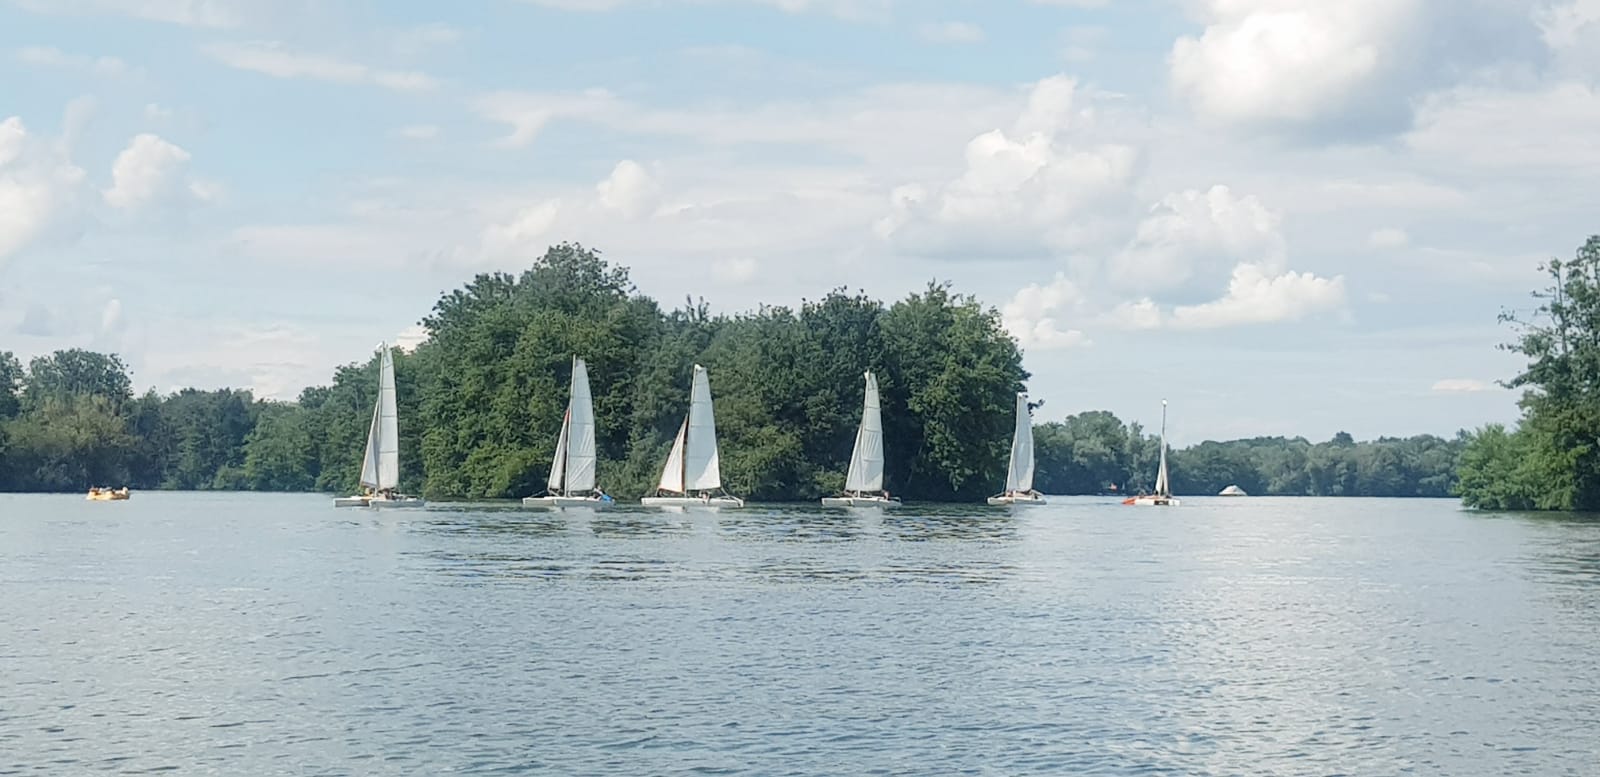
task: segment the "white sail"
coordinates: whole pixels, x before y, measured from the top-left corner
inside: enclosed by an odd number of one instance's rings
[[[569,399],[569,409],[564,413],[550,472],[547,482],[547,488],[555,493],[561,489],[565,472],[566,456],[571,413]]]
[[[878,388],[875,377],[869,370],[865,375],[865,392],[862,417],[852,454],[845,487],[846,492],[882,491],[884,464],[881,415]]]
[[[368,439],[360,484],[377,491],[398,488],[399,473],[397,408],[392,355],[386,345],[381,345],[379,391]]]
[[[686,422],[687,430],[684,454],[682,480],[684,487],[671,490],[713,490],[721,487],[719,454],[716,438],[713,407],[707,372],[701,365],[694,365],[691,395],[691,406]]]
[[[1167,402],[1163,399],[1163,413],[1160,440],[1160,454],[1158,471],[1155,486],[1155,494],[1159,496],[1170,496],[1167,460],[1167,444],[1165,438],[1166,410]]]
[[[568,493],[592,491],[595,487],[597,454],[595,421],[589,384],[585,362],[580,358],[575,357],[569,402],[569,407],[564,491]]]
[[[1006,492],[1027,492],[1032,490],[1035,469],[1031,417],[1028,410],[1027,394],[1017,393],[1016,423],[1009,461],[1006,488]]]
[[[363,457],[363,465],[359,481],[361,486],[375,491],[378,487],[378,451],[381,447],[380,430],[380,418],[381,410],[380,403],[375,403],[365,451]]]
[[[685,493],[684,482],[684,456],[686,432],[688,428],[688,419],[684,420],[676,437],[661,475],[658,488],[663,491],[678,493]]]

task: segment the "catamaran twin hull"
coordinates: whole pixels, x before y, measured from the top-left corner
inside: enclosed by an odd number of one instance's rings
[[[426,500],[415,497],[387,497],[352,496],[335,498],[334,507],[342,507],[403,508],[418,508],[426,506]]]
[[[648,507],[708,509],[710,510],[743,508],[744,500],[731,496],[701,497],[671,497],[645,497],[641,499],[641,505]]]
[[[987,498],[987,504],[993,506],[1022,506],[1043,505],[1047,503],[1044,496],[1036,492],[1006,494]]]
[[[821,504],[825,507],[848,508],[872,508],[887,509],[898,508],[903,504],[896,498],[887,498],[880,496],[844,496],[821,498]]]
[[[1124,504],[1139,506],[1180,506],[1180,500],[1174,497],[1162,496],[1141,496],[1125,500]]]
[[[549,509],[560,509],[571,508],[597,510],[607,510],[614,503],[610,500],[604,499],[597,496],[544,496],[542,497],[526,497],[521,500],[521,504],[525,507],[537,507]]]

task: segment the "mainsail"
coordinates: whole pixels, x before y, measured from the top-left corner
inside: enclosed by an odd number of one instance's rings
[[[878,386],[872,371],[865,372],[865,392],[862,417],[852,454],[845,487],[847,492],[881,491],[883,487],[883,472],[884,468],[882,426]]]
[[[1016,423],[1008,468],[1006,492],[1027,492],[1032,490],[1035,468],[1031,420],[1026,393],[1017,393]]]
[[[658,484],[660,491],[686,494],[690,491],[709,491],[721,487],[719,457],[715,433],[715,423],[707,372],[704,367],[697,364],[693,369],[690,409],[675,439]]]
[[[1157,496],[1170,496],[1167,460],[1167,444],[1165,438],[1166,413],[1167,401],[1163,399],[1163,412],[1160,439],[1160,454],[1158,471],[1154,491]]]
[[[568,493],[592,491],[595,487],[597,454],[595,421],[585,361],[575,356],[567,418],[564,492]]]
[[[361,485],[376,491],[398,488],[399,474],[397,408],[392,354],[385,343],[380,348],[380,367],[379,394],[374,410],[360,480]]]
[[[721,487],[719,458],[712,401],[707,372],[701,365],[694,365],[691,395],[691,406],[686,422],[686,436],[683,461],[683,488],[678,490],[713,490]]]

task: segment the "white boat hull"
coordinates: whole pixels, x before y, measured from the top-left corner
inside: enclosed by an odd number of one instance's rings
[[[873,508],[888,509],[900,507],[902,503],[898,498],[886,498],[879,496],[845,496],[843,497],[829,497],[820,499],[822,506],[840,508]]]
[[[704,497],[645,497],[640,500],[641,504],[648,507],[675,508],[722,509],[735,509],[744,507],[744,500],[732,496]]]
[[[607,510],[614,503],[610,500],[605,500],[595,497],[544,496],[542,497],[526,497],[521,500],[522,506],[549,509],[562,509],[571,508],[597,510]]]
[[[368,501],[368,506],[376,508],[418,508],[426,506],[426,500],[416,497],[401,497],[399,498],[373,498]]]
[[[1142,497],[1136,497],[1125,501],[1124,504],[1128,504],[1136,506],[1171,506],[1175,507],[1180,505],[1180,500],[1174,497],[1159,497],[1146,496]]]
[[[352,496],[348,497],[339,497],[334,499],[334,506],[337,508],[354,507],[367,507],[370,501],[369,498],[362,496]]]
[[[987,504],[993,506],[1020,506],[1043,505],[1048,502],[1043,495],[1033,492],[1033,493],[1001,495],[987,498]]]

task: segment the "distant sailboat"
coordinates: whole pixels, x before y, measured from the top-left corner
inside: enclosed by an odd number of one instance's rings
[[[420,507],[425,505],[424,499],[398,494],[399,476],[399,445],[396,394],[392,353],[385,343],[380,348],[379,396],[374,408],[360,478],[364,494],[334,499],[335,507]]]
[[[869,371],[865,373],[865,389],[862,417],[853,449],[846,481],[844,494],[838,497],[828,497],[821,500],[823,507],[870,507],[891,508],[900,506],[900,500],[892,497],[883,489],[884,471],[883,432],[878,385],[873,373]]]
[[[642,505],[658,507],[690,507],[735,508],[744,506],[744,500],[724,492],[716,494],[722,487],[712,399],[706,369],[697,363],[693,368],[690,408],[678,433],[661,475],[656,495],[641,499]]]
[[[1017,393],[1016,422],[1009,460],[1005,490],[1002,494],[988,498],[989,505],[1038,505],[1047,503],[1044,496],[1033,489],[1035,466],[1032,433],[1032,426],[1026,393]]]
[[[1167,444],[1165,438],[1166,414],[1167,401],[1163,399],[1162,404],[1163,410],[1160,440],[1160,456],[1157,477],[1153,494],[1143,494],[1124,500],[1123,504],[1142,506],[1179,506],[1181,501],[1171,495],[1168,473],[1167,458]]]
[[[586,365],[581,358],[574,357],[569,393],[569,403],[564,415],[545,495],[536,497],[527,497],[522,500],[523,506],[552,508],[579,507],[604,510],[612,504],[612,498],[596,488],[597,447],[595,421]]]

